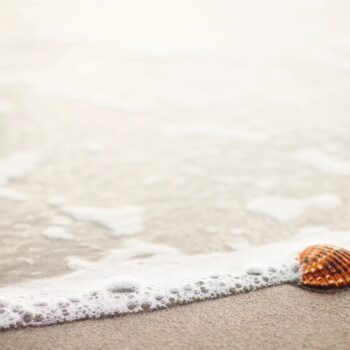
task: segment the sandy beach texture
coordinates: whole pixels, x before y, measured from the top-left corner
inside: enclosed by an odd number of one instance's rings
[[[348,349],[350,340],[350,293],[345,291],[336,293],[315,293],[293,286],[279,286],[240,295],[153,312],[101,320],[91,320],[40,328],[29,328],[17,331],[10,331],[0,334],[1,349],[6,350],[22,349],[27,350],[62,349],[66,350],[83,349],[219,349]]]

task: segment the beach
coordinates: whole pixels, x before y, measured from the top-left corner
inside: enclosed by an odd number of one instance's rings
[[[347,306],[350,301],[350,295],[346,290],[335,294],[316,293],[293,286],[280,286],[225,298],[176,307],[160,311],[101,320],[89,320],[48,327],[9,331],[0,335],[3,350],[22,349],[46,349],[54,347],[67,350],[72,349],[182,349],[282,349],[347,349],[350,341],[349,322],[350,311]]]
[[[350,122],[349,113],[350,49],[347,1],[218,1],[133,1],[92,0],[46,1],[0,0],[0,229],[0,349],[114,349],[212,349],[216,348],[257,349],[347,349],[350,343],[349,289],[314,290],[300,286],[308,281],[327,283],[334,280],[348,283],[346,267],[327,264],[322,254],[301,259],[300,254],[308,246],[321,244],[350,249]],[[331,275],[316,273],[324,267]]]

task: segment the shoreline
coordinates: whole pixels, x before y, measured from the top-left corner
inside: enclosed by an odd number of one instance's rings
[[[177,349],[185,348],[196,349],[212,349],[216,348],[231,349],[268,349],[279,348],[290,349],[309,348],[326,349],[332,347],[339,349],[346,349],[350,341],[350,332],[344,323],[350,323],[350,308],[343,307],[350,302],[350,293],[343,290],[327,293],[319,293],[290,285],[282,285],[222,298],[194,303],[182,306],[177,306],[162,310],[125,315],[121,317],[79,321],[57,325],[41,327],[29,327],[22,329],[5,331],[0,334],[0,341],[4,350],[23,349],[47,349],[53,346],[63,349],[113,349],[117,348],[138,349],[162,349],[166,348]]]
[[[0,329],[50,325],[89,318],[94,319],[106,316],[119,315],[166,308],[175,304],[183,305],[195,301],[213,299],[277,285],[299,281],[301,270],[293,252],[310,245],[312,237],[283,243],[276,243],[237,253],[199,255],[195,256],[186,256],[167,247],[162,251],[156,246],[144,244],[134,246],[133,251],[128,250],[119,250],[94,264],[94,268],[77,270],[71,274],[57,278],[36,281],[5,287],[0,290],[0,298],[4,306],[0,311],[5,312],[0,322]],[[339,232],[339,238],[334,231],[333,242],[348,242],[348,232]],[[136,258],[140,252],[154,254],[143,261]],[[164,258],[163,252],[167,253],[167,259]],[[126,260],[125,264],[120,257]]]

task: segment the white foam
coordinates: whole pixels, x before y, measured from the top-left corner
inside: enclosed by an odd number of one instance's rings
[[[330,194],[325,194],[316,196],[312,197],[306,198],[307,206],[314,206],[325,209],[329,209],[336,208],[342,205],[342,200],[337,196]]]
[[[0,187],[0,198],[3,199],[8,199],[13,201],[20,202],[26,200],[27,196],[24,194],[15,190],[8,188],[4,187]]]
[[[342,201],[336,196],[329,194],[324,194],[324,195],[302,198],[293,198],[273,196],[260,197],[252,200],[247,205],[247,210],[266,215],[275,220],[280,221],[286,221],[294,219],[302,215],[305,209],[312,206],[325,209],[335,208],[341,205]]]
[[[4,184],[11,180],[17,180],[22,179],[32,172],[37,164],[39,160],[39,156],[31,153],[19,153],[11,156],[7,158],[0,160],[0,184]]]
[[[165,127],[164,131],[167,135],[175,137],[211,137],[215,138],[233,140],[253,142],[261,142],[266,140],[266,135],[253,131],[242,130],[238,129],[230,129],[211,124],[193,124],[189,125],[173,125]]]
[[[74,239],[74,236],[65,229],[61,227],[57,226],[49,226],[51,227],[47,227],[41,234],[47,238],[55,240],[69,240]]]
[[[237,251],[235,250],[239,250],[241,251],[247,249],[251,247],[251,244],[246,240],[240,240],[242,241],[238,241],[230,242],[226,243],[227,246],[231,248],[231,249]]]
[[[317,149],[311,148],[301,150],[294,154],[293,157],[298,160],[306,163],[310,165],[316,169],[327,173],[343,175],[350,175],[350,162],[341,160],[334,158],[323,152]]]
[[[83,260],[78,257],[72,256],[70,256],[65,258],[65,261],[69,269],[74,271],[88,268],[90,264],[84,260]]]
[[[89,221],[99,225],[109,230],[111,234],[115,236],[134,235],[142,232],[143,228],[143,208],[132,206],[108,209],[106,208],[82,207],[70,206],[65,206],[61,208],[61,213],[68,215],[74,219],[80,221]]]
[[[337,244],[346,248],[350,247],[350,232],[327,232],[314,237],[299,235],[292,241],[273,244],[247,249],[242,252],[218,253],[188,256],[181,253],[175,249],[131,240],[124,246],[98,262],[85,262],[80,259],[70,259],[71,268],[77,270],[67,275],[49,279],[43,279],[0,288],[0,328],[6,329],[12,327],[45,325],[87,318],[94,318],[163,308],[176,304],[180,304],[238,293],[268,286],[299,281],[299,266],[296,259],[297,252],[311,244],[320,243]]]

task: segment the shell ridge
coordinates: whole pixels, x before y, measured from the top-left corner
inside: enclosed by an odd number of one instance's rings
[[[350,277],[348,273],[349,271],[349,267],[345,264],[344,263],[342,259],[341,259],[336,253],[334,254],[342,269],[342,271],[340,272],[345,282],[349,280],[349,276]]]
[[[329,271],[333,274],[330,276],[334,276],[334,283],[338,286],[339,282],[338,284],[339,277],[337,279],[337,274],[338,276],[342,277],[343,276],[339,274],[338,271],[337,267],[335,266],[333,261],[331,260],[326,262],[328,263],[327,264],[331,266],[334,271]]]
[[[316,287],[337,287],[350,286],[350,251],[345,249],[330,245],[315,245],[304,248],[304,250],[299,253],[300,264],[301,268],[301,275],[300,282],[305,285]]]
[[[346,271],[350,269],[345,265],[344,265],[342,260],[338,256],[335,252],[333,258],[338,264],[338,267],[337,272],[341,275],[343,280],[346,281],[348,278]],[[339,265],[341,268],[341,270],[339,270]]]
[[[332,262],[331,257],[337,265],[335,267],[336,271],[335,273],[339,274],[341,277],[343,281],[338,280],[337,286],[338,285],[344,285],[344,281],[345,283],[348,279],[348,276],[346,272],[350,268],[344,264],[341,258],[341,257],[338,256],[338,251],[340,250],[334,250],[333,253],[333,255],[328,259]],[[338,268],[340,267],[341,269]]]

